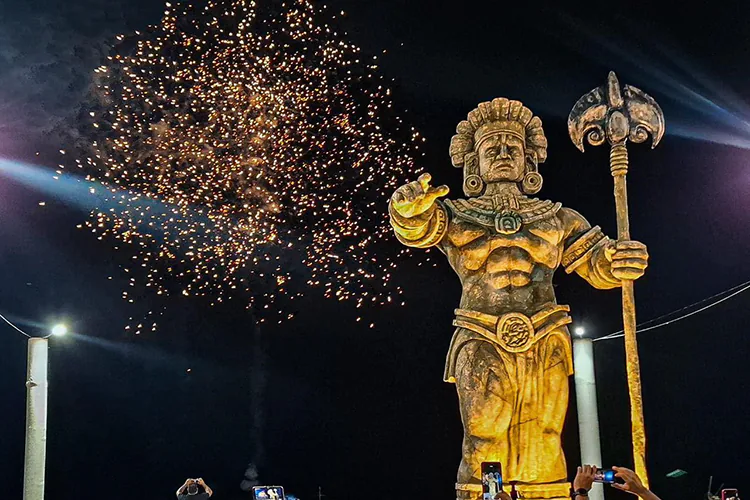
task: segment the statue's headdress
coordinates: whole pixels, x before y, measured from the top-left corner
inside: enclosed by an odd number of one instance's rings
[[[547,141],[542,128],[542,121],[520,102],[503,98],[497,98],[489,102],[480,103],[477,108],[468,113],[467,120],[461,121],[456,128],[457,134],[452,137],[449,152],[453,166],[464,169],[464,191],[467,196],[479,196],[484,190],[484,183],[479,174],[479,165],[477,153],[478,146],[489,137],[500,134],[512,134],[525,143],[526,171],[520,188],[527,194],[535,194],[541,189],[542,179],[536,168],[547,159]]]

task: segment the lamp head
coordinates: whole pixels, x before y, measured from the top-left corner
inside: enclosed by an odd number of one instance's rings
[[[52,328],[51,333],[51,335],[60,337],[65,335],[68,333],[68,329],[66,325],[62,324],[57,324]]]

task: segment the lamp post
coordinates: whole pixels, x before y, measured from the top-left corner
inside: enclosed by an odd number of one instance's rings
[[[44,500],[46,448],[47,420],[48,384],[48,349],[50,336],[63,336],[68,332],[67,327],[62,324],[55,325],[47,336],[40,337],[32,336],[22,330],[0,314],[0,319],[28,338],[27,363],[27,400],[23,500]]]
[[[48,383],[48,338],[38,337],[33,337],[28,339],[27,382],[26,380],[27,393],[26,426],[24,476],[23,500],[44,500],[47,421]]]
[[[579,434],[582,463],[602,467],[602,463],[596,391],[593,351],[593,341],[589,338],[585,338],[585,329],[579,326],[574,329],[575,338],[573,342],[574,366],[575,373],[574,377],[575,383],[579,429]],[[590,500],[604,500],[603,485],[596,482],[589,494]]]

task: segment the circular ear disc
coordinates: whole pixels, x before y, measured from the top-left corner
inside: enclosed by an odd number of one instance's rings
[[[484,188],[484,184],[480,176],[475,174],[466,176],[464,183],[464,191],[467,196],[477,196],[481,194]]]
[[[542,177],[539,173],[535,172],[527,172],[522,181],[522,190],[527,194],[535,194],[539,192],[542,186]]]

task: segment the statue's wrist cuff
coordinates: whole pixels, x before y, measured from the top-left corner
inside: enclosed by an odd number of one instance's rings
[[[589,259],[591,255],[597,247],[606,243],[608,239],[603,233],[599,226],[595,226],[581,235],[564,251],[561,262],[562,265],[565,269],[566,273],[570,274],[578,267]]]

